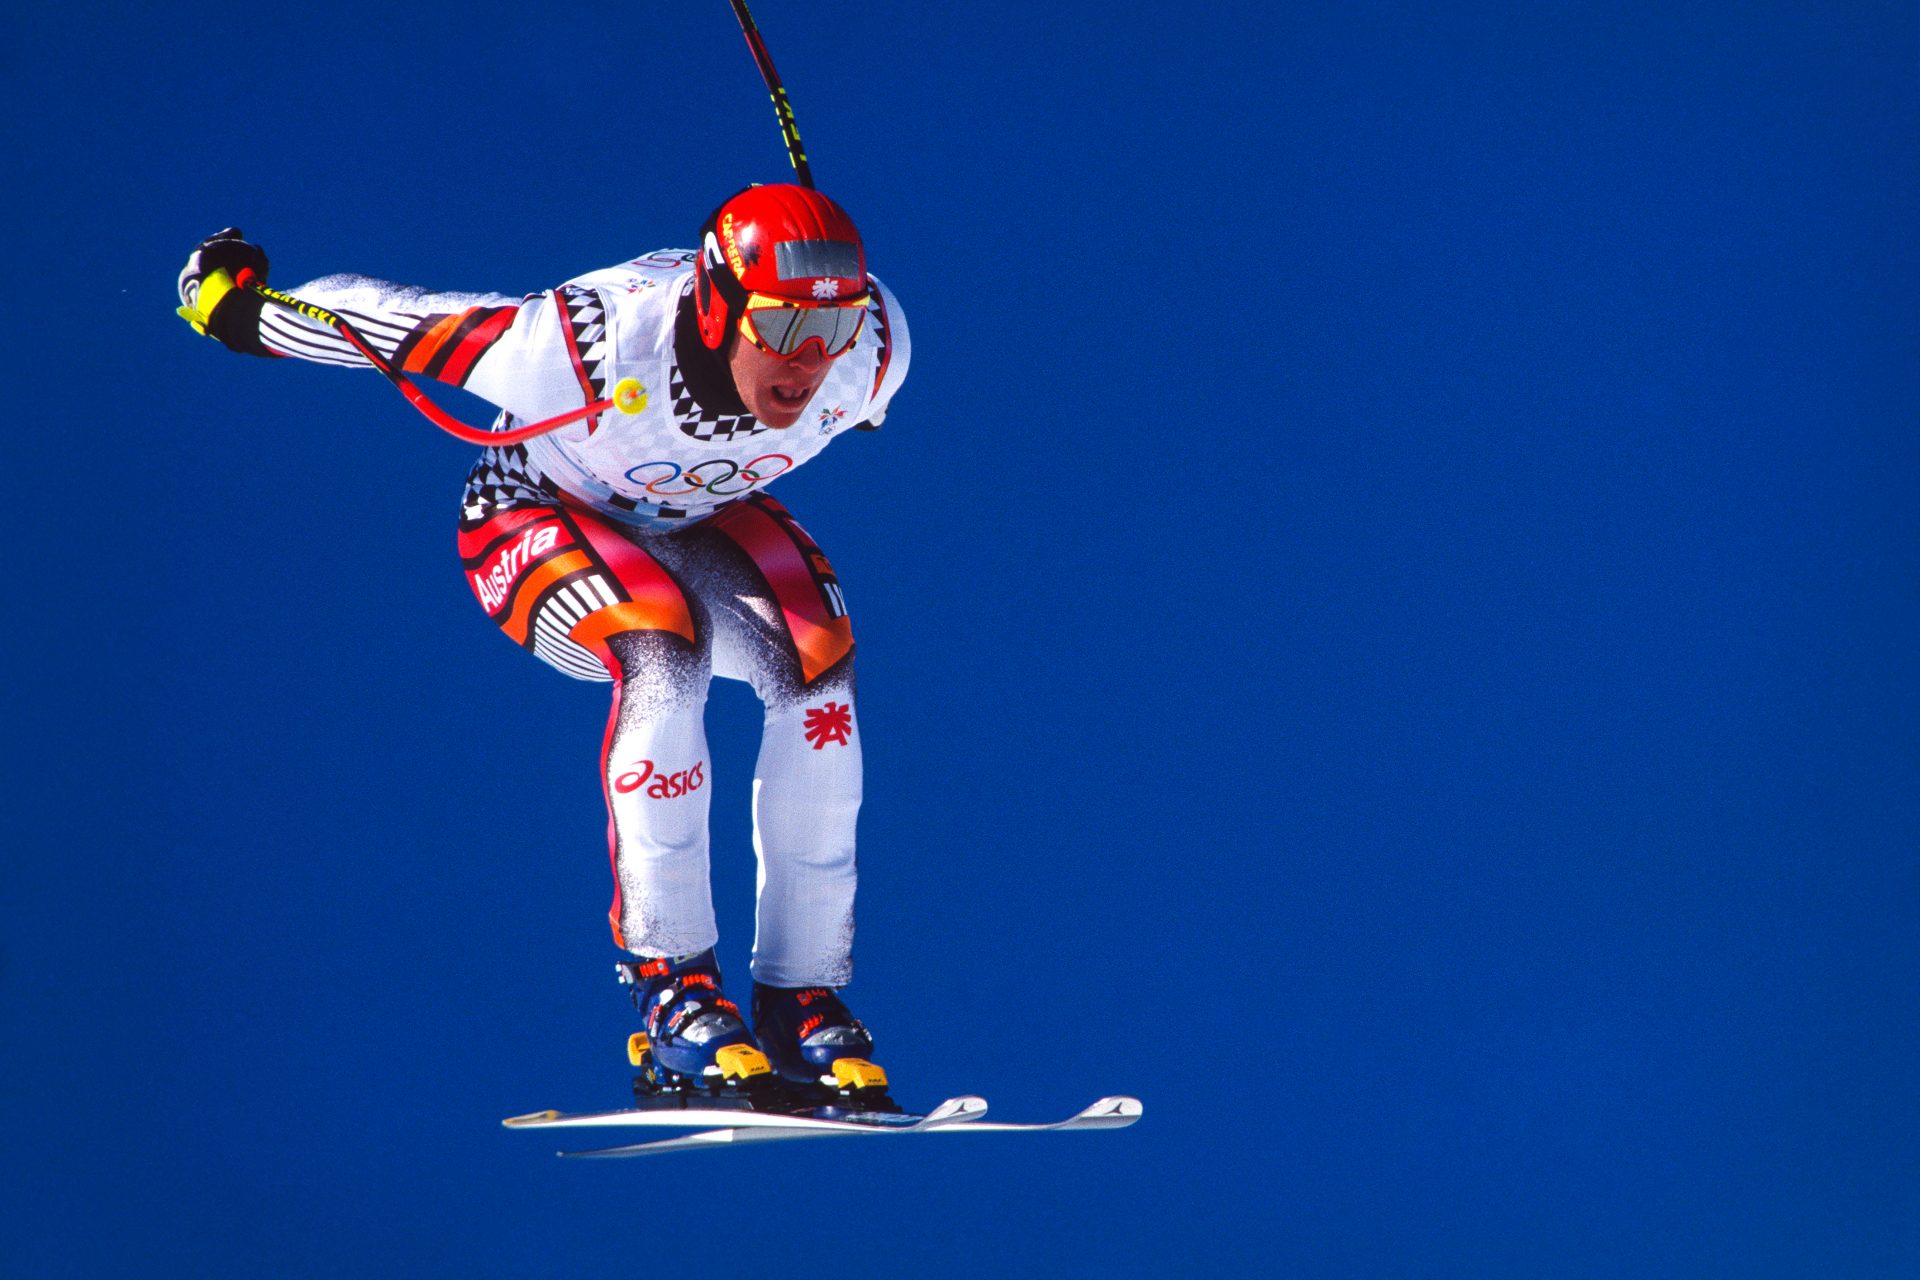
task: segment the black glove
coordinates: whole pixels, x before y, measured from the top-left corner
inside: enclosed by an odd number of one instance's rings
[[[264,298],[239,284],[249,276],[265,284],[269,265],[266,253],[258,246],[245,241],[239,228],[227,228],[203,240],[193,251],[178,278],[178,292],[183,305],[176,310],[197,332],[214,338],[232,350],[255,355],[272,355],[259,340],[259,320]]]

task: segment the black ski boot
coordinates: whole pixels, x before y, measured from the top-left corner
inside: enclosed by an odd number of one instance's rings
[[[637,1096],[673,1092],[744,1096],[774,1085],[770,1064],[757,1045],[736,1004],[722,993],[720,972],[711,949],[683,959],[653,958],[617,964],[621,981],[632,985],[634,1005],[644,1014],[646,1030],[630,1037],[629,1059],[641,1072],[634,1082]]]
[[[853,1016],[831,987],[780,988],[754,983],[752,1006],[754,1029],[777,1074],[801,1096],[823,1107],[856,1110],[900,1110],[887,1093],[887,1074],[870,1060],[874,1043],[864,1026]]]

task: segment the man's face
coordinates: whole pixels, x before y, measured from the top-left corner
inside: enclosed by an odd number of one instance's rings
[[[784,429],[796,423],[829,371],[833,360],[821,354],[819,341],[807,342],[790,360],[773,356],[736,334],[728,362],[738,394],[752,416],[768,428]]]

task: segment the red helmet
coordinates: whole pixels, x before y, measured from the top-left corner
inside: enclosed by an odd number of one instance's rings
[[[701,337],[707,348],[719,350],[731,324],[737,323],[752,294],[812,304],[861,298],[868,290],[863,246],[852,220],[838,204],[812,189],[790,184],[753,185],[731,197],[710,215],[702,228],[696,274],[695,301]]]

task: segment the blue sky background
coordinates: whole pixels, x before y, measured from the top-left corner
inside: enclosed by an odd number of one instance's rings
[[[821,184],[851,208],[914,326],[914,370],[887,423],[774,487],[835,560],[857,619],[868,774],[856,1003],[907,1101],[978,1090],[1005,1119],[1053,1119],[1106,1092],[1141,1095],[1147,1118],[1121,1135],[805,1144],[645,1163],[564,1164],[500,1116],[619,1102],[631,1014],[613,983],[598,755],[606,688],[568,683],[495,633],[461,581],[452,530],[469,449],[437,434],[374,376],[228,356],[172,317],[174,273],[196,239],[235,222],[268,247],[282,286],[343,269],[445,288],[530,291],[690,236],[720,197],[785,169],[766,98],[726,5],[134,6],[83,2],[10,16],[0,46],[13,300],[0,314],[12,418],[11,738],[0,1001],[6,1032],[0,1271],[27,1277],[645,1274],[716,1253],[729,1270],[981,1275],[1886,1276],[1920,1269],[1915,928],[1920,791],[1916,24],[1911,5],[875,6],[760,0]],[[711,713],[723,963],[743,977],[752,876],[745,809],[758,714],[745,687],[717,684]]]

